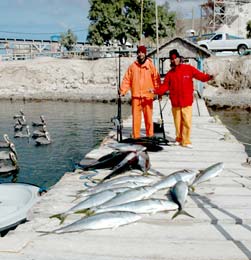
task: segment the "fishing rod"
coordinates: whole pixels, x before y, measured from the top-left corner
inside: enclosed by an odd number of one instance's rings
[[[155,10],[156,26],[156,43],[157,59],[157,69],[159,72],[159,44],[158,27],[158,9],[156,1],[155,4]],[[160,112],[161,121],[159,126],[163,134],[163,138],[162,142],[165,144],[168,144],[169,142],[166,138],[164,126],[164,122],[160,98],[158,97],[159,108]]]
[[[119,59],[118,70],[117,87],[117,93],[118,97],[117,102],[117,116],[114,117],[110,120],[113,122],[117,129],[117,141],[120,142],[122,141],[122,103],[121,96],[119,88],[120,87],[121,75],[121,52],[119,47]],[[116,66],[116,75],[117,73],[117,64]]]

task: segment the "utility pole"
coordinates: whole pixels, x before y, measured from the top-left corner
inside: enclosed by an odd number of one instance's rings
[[[143,0],[141,0],[141,15],[140,30],[140,45],[142,45],[142,41],[143,27]]]

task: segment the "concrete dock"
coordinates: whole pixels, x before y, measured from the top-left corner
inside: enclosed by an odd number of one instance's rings
[[[220,162],[224,162],[224,169],[219,176],[197,186],[195,191],[189,193],[186,205],[186,209],[194,218],[182,215],[172,220],[173,212],[169,213],[162,212],[151,215],[142,215],[142,219],[135,223],[119,227],[113,230],[109,229],[73,233],[41,235],[38,231],[50,231],[59,227],[59,220],[49,218],[51,215],[65,211],[74,205],[73,199],[79,190],[83,189],[83,180],[79,180],[80,174],[66,173],[58,183],[42,197],[32,210],[29,216],[30,221],[19,226],[4,237],[0,238],[0,259],[11,260],[45,260],[55,259],[122,260],[251,260],[251,168],[244,163],[248,157],[244,148],[219,120],[210,116],[203,100],[199,99],[194,103],[192,137],[193,149],[184,148],[180,146],[163,146],[164,150],[157,152],[149,152],[152,168],[166,175],[182,169],[204,169],[213,164]],[[168,100],[163,112],[167,139],[173,139],[175,135],[170,105]],[[103,153],[108,152],[110,148],[102,145],[89,153],[86,157],[95,159]],[[129,133],[131,129],[131,118],[124,121],[124,133]],[[154,117],[155,121],[159,120],[159,111],[158,102],[155,100]],[[69,216],[65,223],[65,225],[81,217],[77,214]],[[153,197],[164,197],[162,192]],[[165,100],[160,103],[164,106]]]

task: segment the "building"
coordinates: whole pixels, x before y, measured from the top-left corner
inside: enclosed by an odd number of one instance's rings
[[[164,76],[170,68],[169,51],[173,49],[177,49],[182,57],[183,57],[183,61],[192,65],[203,71],[203,60],[211,56],[211,53],[207,50],[188,40],[180,37],[176,37],[165,43],[158,48],[148,53],[148,56],[152,58],[156,66],[159,70],[161,77],[165,77]],[[203,83],[197,82],[196,86],[199,94],[202,95],[203,89]]]

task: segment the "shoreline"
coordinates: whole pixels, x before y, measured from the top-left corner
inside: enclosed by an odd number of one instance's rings
[[[0,100],[32,102],[55,101],[70,102],[117,103],[117,96],[118,80],[122,78],[127,68],[135,59],[135,57],[125,57],[121,59],[121,70],[119,76],[118,67],[118,58],[110,58],[93,60],[61,59],[44,57],[32,60],[4,62],[0,62]],[[203,92],[203,97],[208,107],[215,109],[228,109],[226,110],[241,109],[251,112],[251,81],[250,77],[251,69],[251,59],[248,57],[224,57],[212,56],[204,61],[204,70],[209,73],[218,73],[215,79],[208,83],[205,83],[205,88]],[[130,95],[128,94],[122,98],[122,103],[130,103]]]

